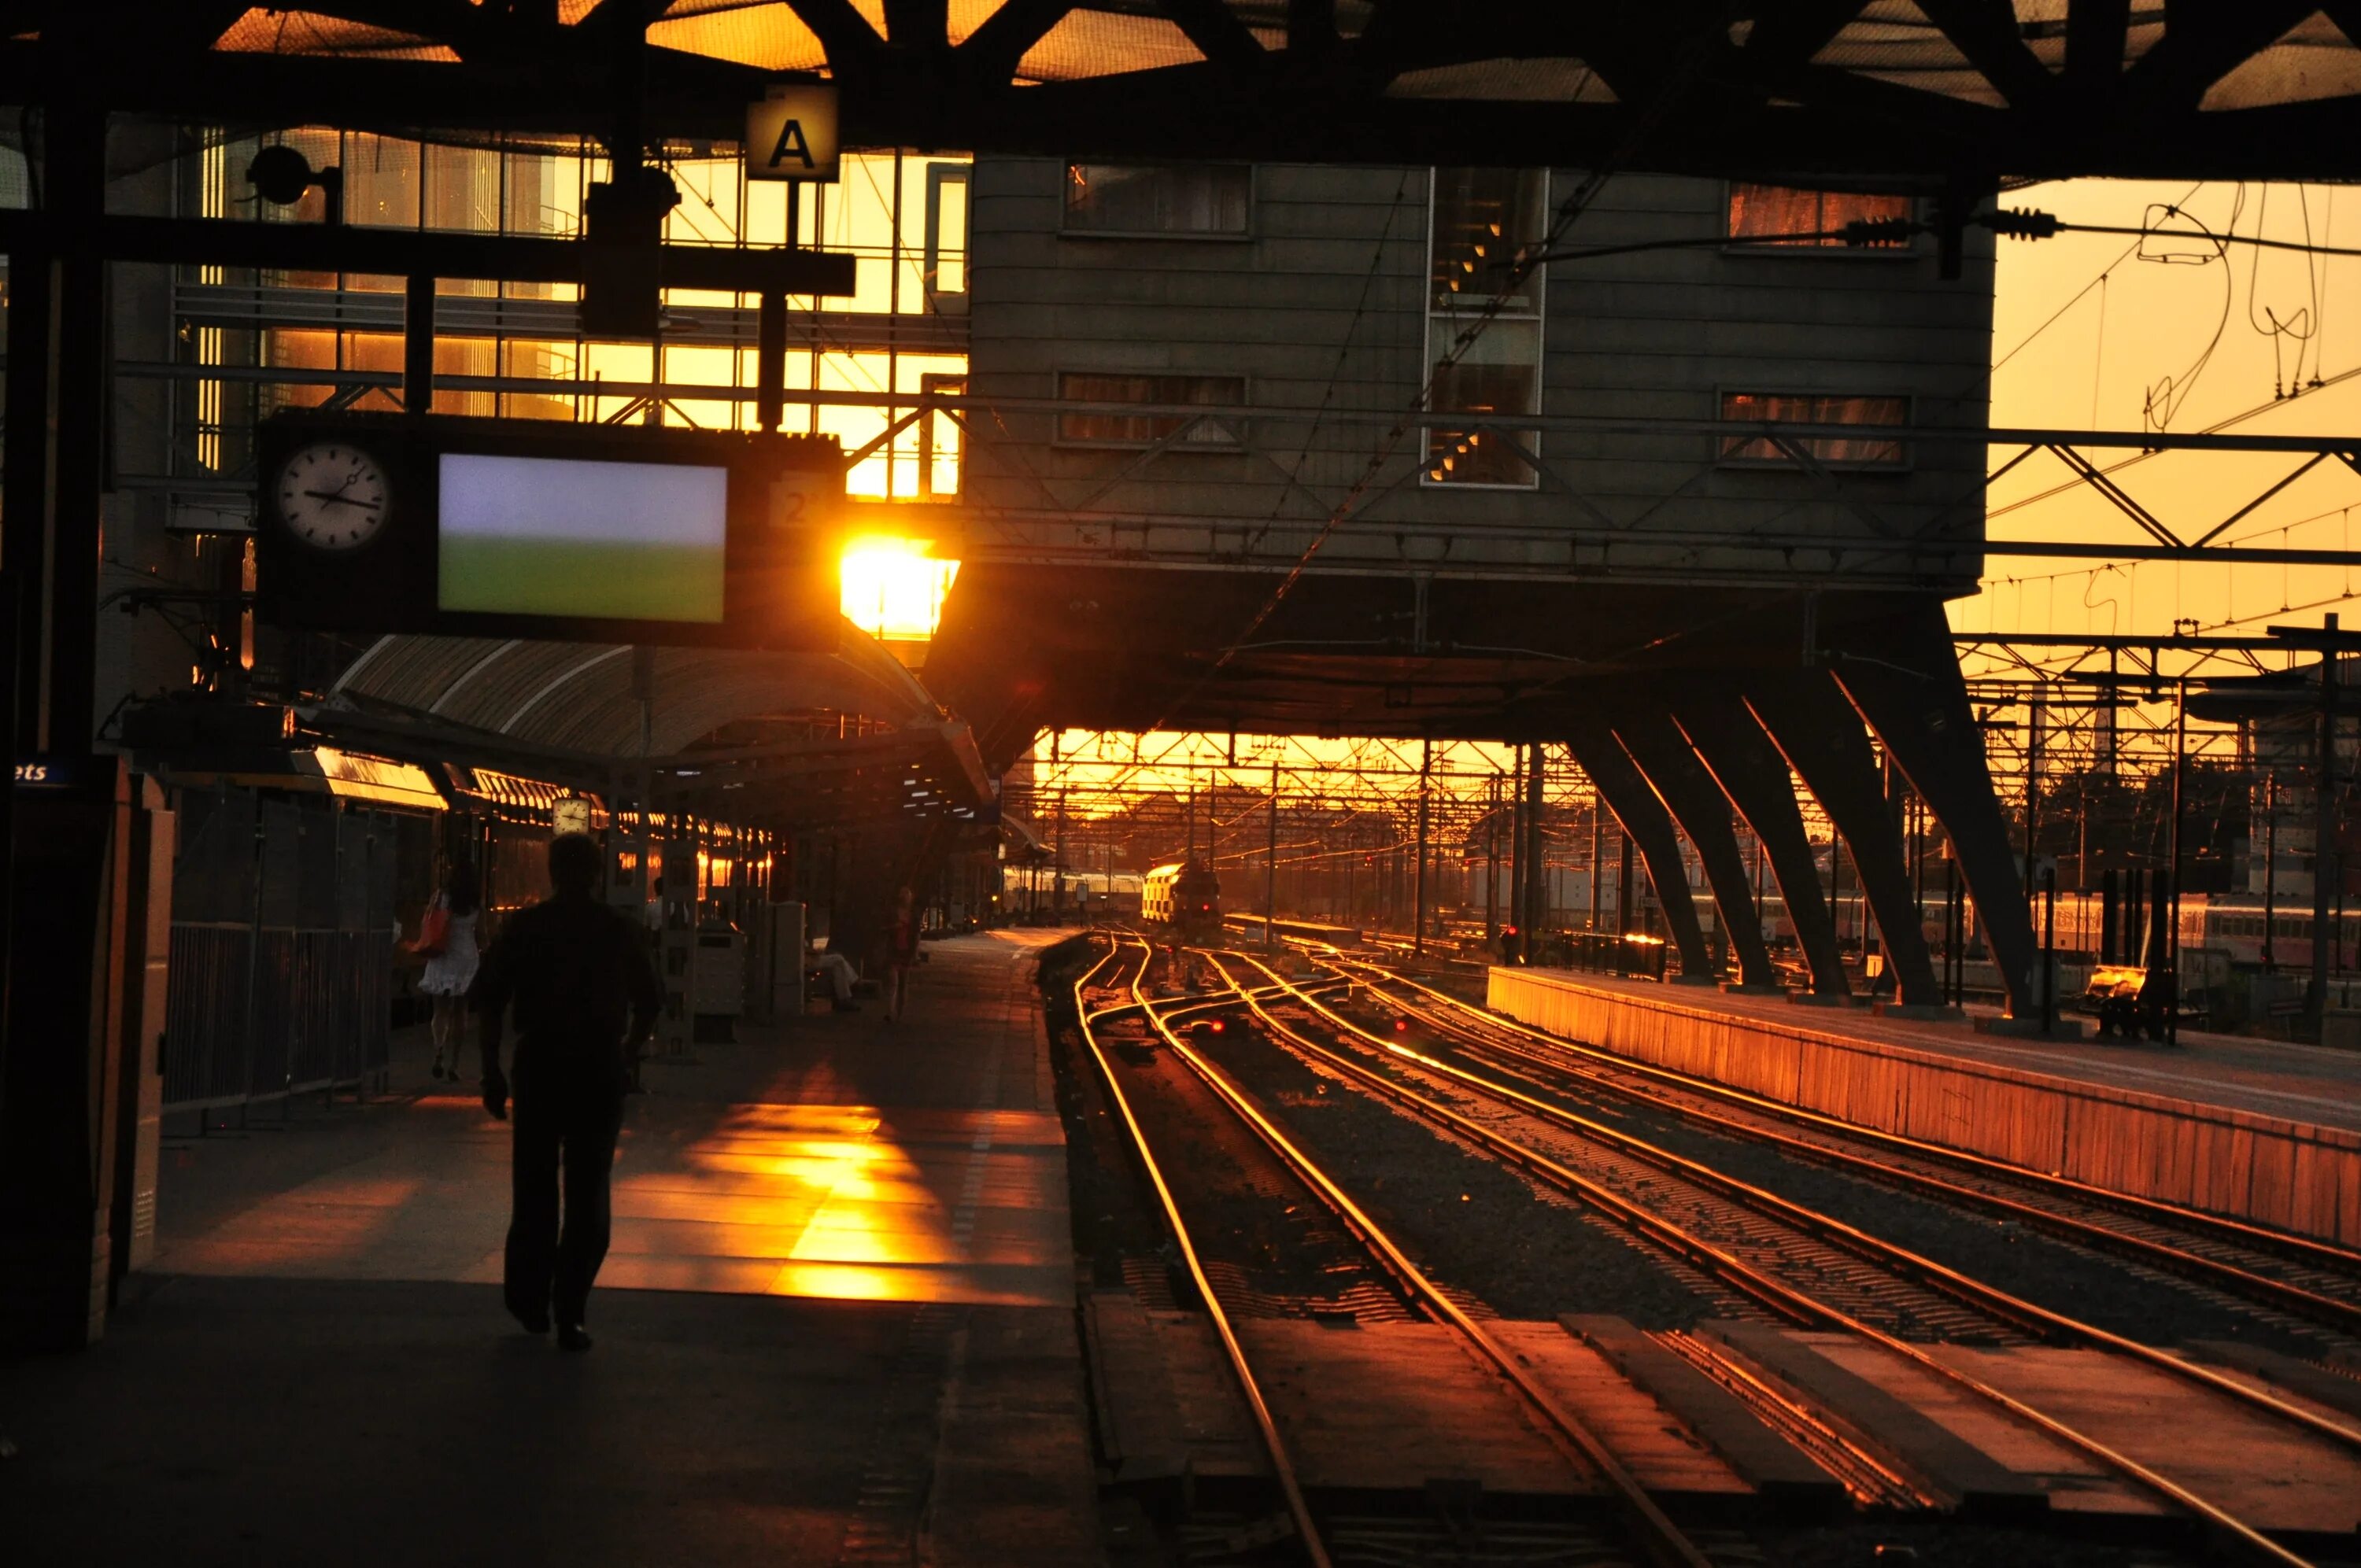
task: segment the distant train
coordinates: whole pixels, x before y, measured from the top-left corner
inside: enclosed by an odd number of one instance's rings
[[[1224,933],[1219,878],[1207,865],[1194,858],[1151,868],[1142,882],[1140,910],[1143,920],[1169,927],[1181,941],[1200,943],[1220,942]]]

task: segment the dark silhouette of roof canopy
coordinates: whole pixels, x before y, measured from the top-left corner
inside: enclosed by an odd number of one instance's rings
[[[27,104],[69,90],[116,109],[233,124],[319,122],[443,137],[609,136],[642,84],[645,136],[670,143],[732,143],[746,101],[784,73],[827,73],[843,85],[846,145],[1116,157],[1524,163],[1927,184],[2072,174],[2340,177],[2361,162],[2361,0],[322,0],[295,11],[191,0],[0,0],[0,98]]]
[[[949,718],[887,651],[847,625],[836,653],[789,653],[686,648],[652,649],[643,665],[629,646],[418,635],[383,637],[348,668],[325,703],[303,711],[306,721],[329,736],[403,756],[488,765],[588,789],[627,784],[642,761],[653,772],[656,804],[767,825],[810,828],[866,819],[973,816],[990,804],[990,786],[965,724]],[[848,726],[813,725],[813,716],[843,716]],[[785,721],[788,735],[766,734],[766,721]]]

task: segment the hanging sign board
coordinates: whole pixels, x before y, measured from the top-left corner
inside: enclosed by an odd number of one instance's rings
[[[406,631],[522,639],[833,652],[840,621],[842,458],[834,438],[524,420],[336,414],[292,411],[258,428],[257,615],[268,624],[354,634]]]
[[[829,82],[805,85],[774,86],[763,100],[748,104],[743,150],[746,175],[749,179],[834,183],[839,178],[840,149],[837,87]]]

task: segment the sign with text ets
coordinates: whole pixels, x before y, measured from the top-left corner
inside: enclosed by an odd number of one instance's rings
[[[803,85],[783,85],[771,88],[763,100],[748,104],[743,152],[746,176],[754,180],[796,181],[834,183],[839,176],[840,146],[837,88],[829,82]]]

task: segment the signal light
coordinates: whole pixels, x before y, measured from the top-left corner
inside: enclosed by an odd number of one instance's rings
[[[1400,1033],[1407,1033],[1409,1026],[1408,1019],[1397,1018],[1394,1025],[1395,1032]]]
[[[1216,1018],[1211,1022],[1210,1028],[1212,1033],[1218,1034],[1225,1032],[1226,1025],[1225,1020]]]

